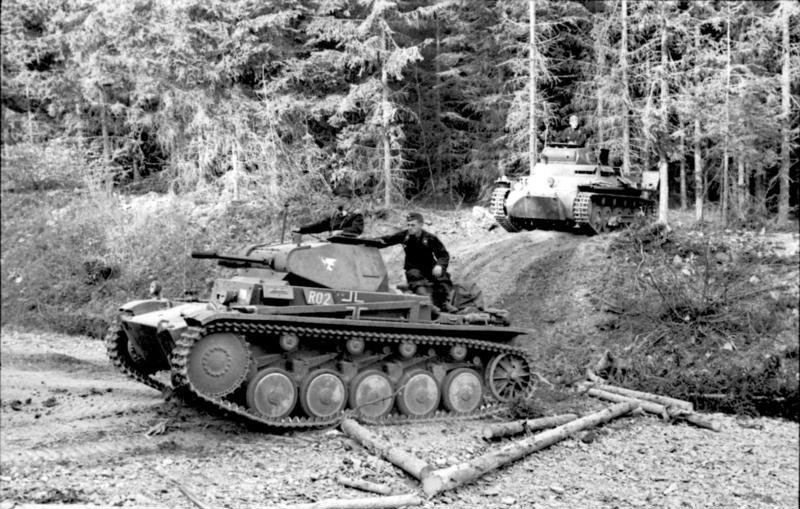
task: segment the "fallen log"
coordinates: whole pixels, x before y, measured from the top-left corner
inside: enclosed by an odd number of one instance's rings
[[[534,452],[549,446],[566,438],[581,430],[595,426],[630,412],[639,405],[633,401],[629,401],[622,403],[616,404],[603,410],[540,433],[526,439],[509,444],[495,451],[491,452],[467,462],[427,473],[422,480],[423,490],[428,497],[434,496],[444,491],[472,482],[490,471],[494,470]]]
[[[594,388],[590,383],[585,382],[578,385],[581,390],[585,389],[588,394],[595,397],[609,401],[620,403],[621,402],[632,401],[637,403],[644,411],[658,415],[667,420],[671,417],[664,405],[625,396]]]
[[[497,438],[518,434],[528,431],[533,431],[550,428],[564,424],[578,418],[577,414],[562,414],[557,415],[528,420],[491,424],[484,426],[481,433],[482,437],[487,440]]]
[[[582,390],[585,389],[588,394],[605,400],[617,402],[628,401],[635,401],[640,403],[641,408],[647,412],[661,416],[666,420],[670,419],[684,421],[691,424],[717,432],[721,431],[721,424],[717,421],[711,420],[703,416],[687,410],[683,408],[673,407],[669,408],[663,405],[626,396],[594,388],[590,383],[586,382],[578,385]]]
[[[365,480],[348,478],[343,476],[337,476],[336,481],[341,485],[369,492],[376,493],[383,495],[391,495],[393,491],[391,487],[381,484],[371,482]]]
[[[663,405],[668,408],[671,407],[677,407],[689,412],[693,412],[693,406],[690,402],[666,396],[654,394],[646,392],[629,389],[604,383],[597,383],[594,388],[642,400],[649,401]]]
[[[696,426],[708,429],[717,432],[721,432],[721,424],[717,421],[709,419],[701,415],[694,413],[680,413],[672,417],[678,420],[685,421]]]
[[[405,471],[420,481],[432,468],[428,463],[413,455],[394,446],[387,441],[382,439],[352,419],[347,418],[342,420],[340,427],[344,433],[357,441],[368,450],[392,463]]]
[[[65,503],[55,504],[21,503],[17,503],[7,501],[0,503],[0,509],[119,509],[120,505],[104,505],[82,504]],[[125,506],[126,509],[168,509],[173,506]]]
[[[368,497],[356,499],[326,499],[311,503],[305,503],[290,505],[278,506],[282,509],[389,509],[407,506],[417,506],[423,503],[422,497],[412,494],[405,494],[382,497]]]

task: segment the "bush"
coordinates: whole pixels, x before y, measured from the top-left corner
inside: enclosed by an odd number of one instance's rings
[[[35,144],[21,143],[13,145],[4,145],[3,149],[2,168],[0,172],[0,184],[4,191],[22,192],[34,190],[67,189],[83,186],[88,175],[88,169],[93,167],[79,150],[72,144],[56,139],[43,144],[39,143]]]
[[[798,392],[797,285],[789,283],[797,279],[797,256],[786,257],[775,253],[766,238],[753,234],[727,235],[723,238],[698,232],[668,231],[656,227],[622,234],[614,246],[615,263],[608,276],[611,283],[604,287],[601,298],[623,312],[613,320],[613,335],[633,338],[626,344],[608,344],[616,360],[608,374],[619,383],[643,390],[688,399],[703,408],[755,414],[766,411],[798,419],[796,405],[776,405],[776,402],[796,399]]]

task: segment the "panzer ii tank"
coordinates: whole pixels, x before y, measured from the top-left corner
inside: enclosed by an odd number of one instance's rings
[[[237,269],[237,275],[215,280],[207,301],[184,302],[153,298],[124,304],[106,339],[109,357],[119,370],[139,381],[160,390],[171,389],[192,395],[185,400],[204,402],[248,420],[276,427],[315,427],[335,424],[344,412],[356,412],[362,420],[390,423],[439,415],[481,416],[491,404],[527,395],[534,386],[533,362],[526,351],[511,342],[529,331],[510,327],[505,310],[482,309],[463,314],[437,313],[429,297],[392,292],[389,288],[387,271],[379,251],[379,240],[337,237],[321,242],[251,246],[236,256],[194,251],[191,257],[215,260],[222,266]]]
[[[496,183],[492,196],[490,209],[498,224],[510,232],[543,228],[557,228],[578,229],[601,234],[612,228],[629,224],[638,216],[651,214],[654,208],[654,201],[651,196],[658,186],[658,171],[645,171],[635,182],[622,177],[618,168],[608,165],[607,152],[602,152],[598,162],[593,149],[567,144],[552,143],[544,148],[530,175],[513,181],[503,176]]]

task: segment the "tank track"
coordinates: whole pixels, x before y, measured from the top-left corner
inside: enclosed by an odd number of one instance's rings
[[[576,196],[573,202],[573,218],[576,223],[584,225],[589,225],[591,201],[591,193],[585,192],[579,192]]]
[[[105,339],[107,354],[112,363],[117,369],[131,378],[163,393],[171,390],[170,386],[156,379],[151,375],[146,374],[140,371],[131,360],[127,350],[127,339],[120,325],[118,318],[109,329]]]
[[[577,194],[573,203],[573,219],[578,226],[588,227],[597,233],[602,233],[608,230],[604,225],[592,225],[592,214],[594,207],[608,208],[608,217],[619,215],[618,212],[622,209],[630,209],[634,210],[644,207],[646,216],[652,214],[653,210],[653,202],[637,196],[615,195],[610,195],[586,191],[582,191]],[[614,205],[607,205],[603,202],[607,200],[614,200]],[[625,221],[620,224],[629,224],[629,221]]]
[[[192,396],[218,410],[232,414],[251,422],[278,428],[297,429],[326,427],[336,425],[345,417],[351,417],[363,423],[375,425],[391,425],[479,419],[505,412],[506,406],[499,402],[484,406],[470,413],[456,413],[440,411],[431,416],[413,417],[394,414],[379,418],[366,417],[349,409],[327,418],[296,417],[268,418],[258,414],[241,405],[219,397],[211,397],[197,390],[188,378],[188,358],[193,345],[207,334],[222,332],[246,335],[258,335],[287,333],[341,342],[354,338],[361,338],[367,343],[396,344],[402,341],[412,341],[418,345],[442,346],[458,344],[464,344],[485,352],[512,353],[525,357],[529,364],[533,366],[533,359],[521,348],[487,341],[428,335],[381,332],[366,332],[288,325],[221,320],[204,327],[189,327],[177,342],[172,354],[172,379],[177,388],[186,388]]]
[[[512,219],[507,214],[505,208],[505,200],[510,188],[504,186],[495,187],[491,198],[490,211],[497,223],[507,231],[512,233],[519,232],[520,228],[515,225]]]

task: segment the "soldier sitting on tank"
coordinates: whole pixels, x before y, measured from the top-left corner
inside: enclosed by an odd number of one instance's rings
[[[334,200],[335,209],[332,214],[323,218],[316,222],[299,227],[293,231],[294,241],[299,242],[302,234],[320,233],[325,232],[341,231],[341,235],[345,236],[354,237],[361,235],[364,229],[364,218],[362,212],[353,206],[352,200],[353,194],[349,189],[342,187],[338,187],[334,192],[335,197]]]
[[[423,216],[416,212],[411,212],[406,217],[407,229],[378,238],[386,247],[402,243],[405,253],[404,267],[406,280],[411,291],[416,294],[423,295],[430,295],[434,305],[439,311],[456,312],[457,310],[450,304],[449,299],[453,285],[449,275],[446,270],[450,259],[449,254],[441,241],[433,234],[423,229]]]
[[[578,116],[573,114],[569,118],[569,126],[558,134],[556,141],[569,144],[576,145],[582,147],[586,145],[587,135],[584,129],[579,126],[579,120]]]

